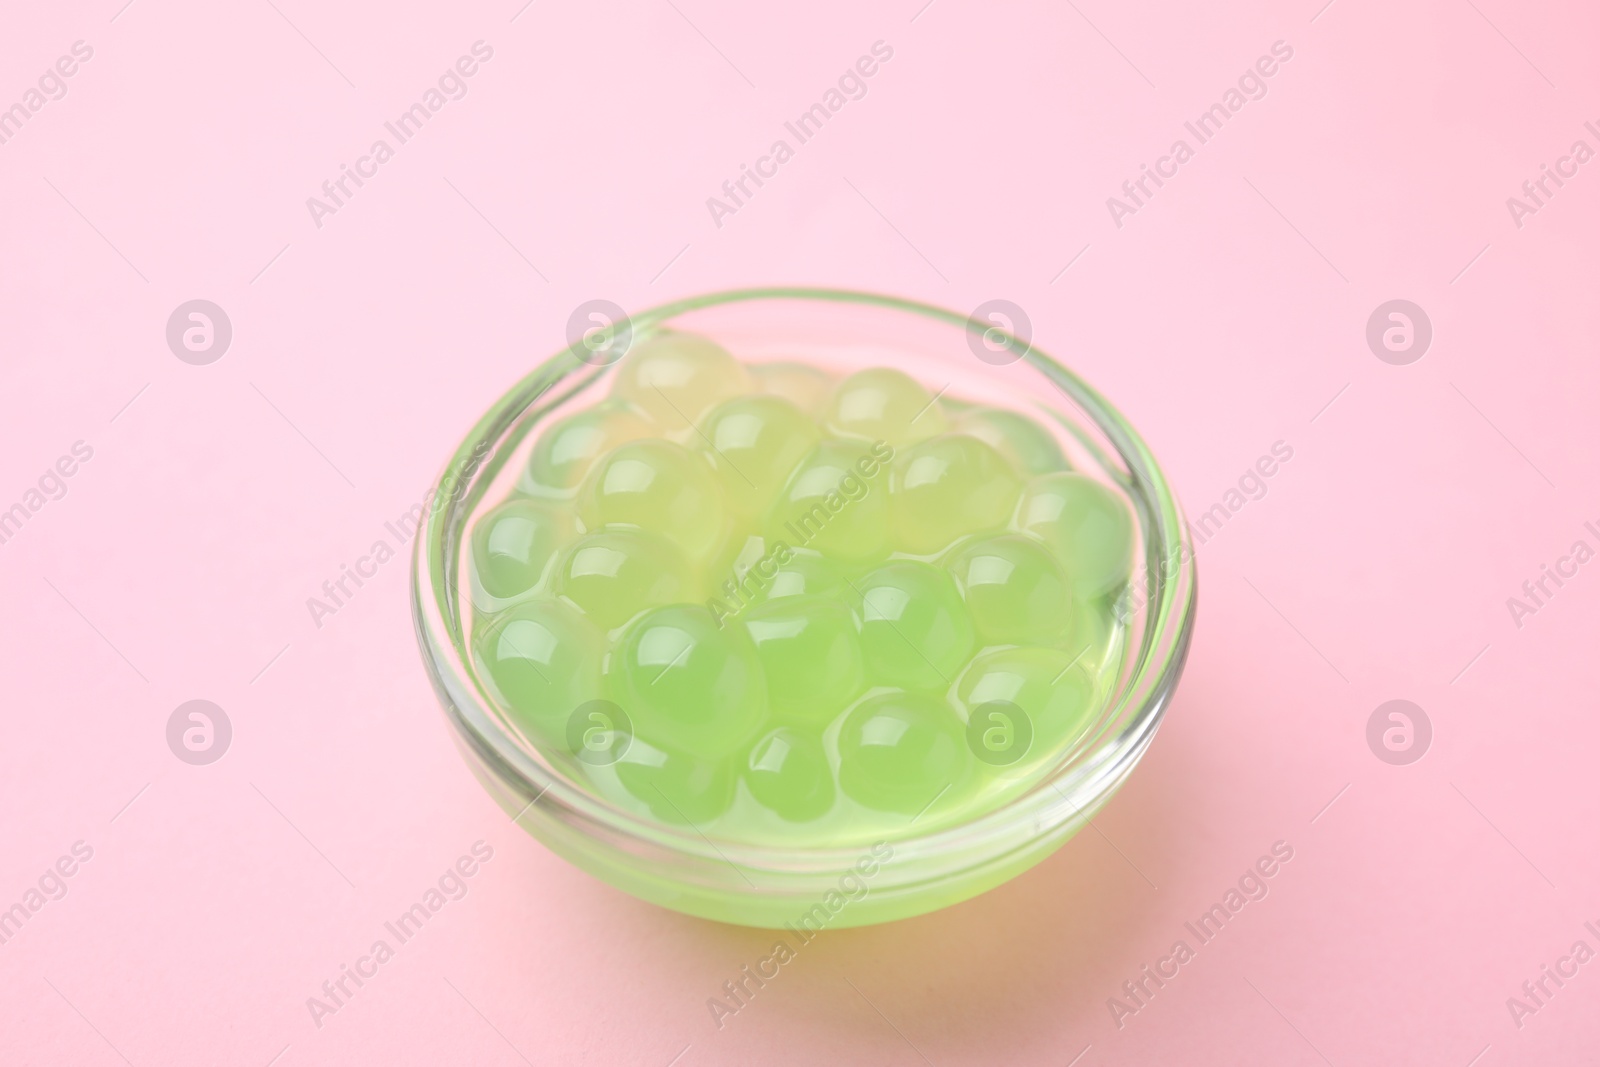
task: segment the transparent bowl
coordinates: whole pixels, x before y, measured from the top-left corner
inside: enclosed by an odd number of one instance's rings
[[[1195,618],[1196,576],[1187,526],[1162,472],[1139,435],[1095,390],[1028,342],[994,323],[932,306],[869,293],[807,289],[764,289],[715,293],[665,305],[632,317],[621,330],[601,335],[613,352],[663,329],[699,332],[750,362],[801,360],[843,372],[877,364],[899,367],[933,391],[1026,412],[1051,427],[1075,467],[1122,493],[1135,514],[1135,571],[1111,608],[1120,624],[1119,653],[1107,668],[1102,707],[1090,730],[1057,755],[1025,789],[963,821],[906,830],[866,846],[800,847],[715,839],[690,826],[665,825],[610,803],[526,742],[489,697],[469,654],[471,584],[463,559],[472,522],[513,487],[539,430],[605,394],[615,362],[590,339],[556,353],[499,399],[463,439],[430,496],[413,560],[413,611],[422,656],[464,759],[485,788],[514,821],[564,858],[616,887],[663,906],[715,920],[758,927],[835,928],[894,920],[944,907],[990,889],[1041,861],[1079,830],[1119,788],[1151,742],[1182,671]]]

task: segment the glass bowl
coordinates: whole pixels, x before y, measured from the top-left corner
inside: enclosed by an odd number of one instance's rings
[[[581,338],[588,306],[574,314],[572,345],[554,354],[497,401],[464,438],[430,494],[413,558],[412,591],[415,628],[424,661],[463,758],[487,791],[515,822],[571,863],[640,898],[690,914],[736,924],[803,931],[884,922],[941,908],[990,889],[1041,861],[1078,831],[1124,782],[1154,736],[1183,668],[1195,615],[1196,574],[1187,526],[1164,476],[1140,436],[1094,389],[1028,342],[1021,316],[969,315],[873,293],[812,289],[764,289],[714,293],[668,304],[628,318],[612,305]],[[463,556],[472,522],[514,487],[539,430],[604,395],[617,359],[628,346],[664,329],[698,332],[752,363],[798,359],[842,372],[874,365],[896,366],[933,391],[1028,413],[1055,433],[1074,468],[1103,482],[1124,496],[1134,514],[1135,552],[1132,579],[1107,605],[1119,631],[1117,654],[1105,669],[1101,707],[1088,732],[1058,754],[1018,793],[961,821],[908,826],[894,836],[830,848],[716,839],[694,827],[660,823],[610,803],[527,742],[491,700],[469,654],[472,591]]]

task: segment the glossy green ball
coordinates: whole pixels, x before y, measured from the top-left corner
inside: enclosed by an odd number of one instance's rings
[[[1034,479],[1026,487],[1018,513],[1021,527],[1041,539],[1063,562],[1073,587],[1081,597],[1090,598],[1113,592],[1126,583],[1131,573],[1134,543],[1132,515],[1126,502],[1107,486],[1078,473],[1055,473]]]
[[[809,415],[814,415],[821,410],[834,386],[834,380],[825,372],[807,364],[790,362],[776,362],[756,365],[749,368],[756,383],[763,392],[784,398]]]
[[[786,562],[779,562],[774,558],[775,567],[769,566],[772,576],[764,581],[755,598],[756,603],[807,595],[838,596],[848,589],[846,580],[837,567],[817,553],[790,551]]]
[[[573,415],[554,424],[539,435],[533,448],[526,472],[529,491],[538,495],[565,498],[576,492],[596,460],[623,442],[651,436],[653,429],[650,424],[628,409],[612,405],[602,405]]]
[[[1068,638],[1074,618],[1074,602],[1062,564],[1037,541],[1015,534],[976,539],[958,550],[950,564],[982,644],[1060,644]]]
[[[714,341],[691,334],[664,332],[636,343],[619,364],[613,384],[614,395],[649,416],[662,430],[688,438],[705,412],[720,402],[749,393],[752,383],[744,366]]]
[[[580,498],[580,512],[590,529],[619,523],[649,530],[675,545],[692,564],[704,562],[723,545],[731,530],[726,502],[714,473],[700,456],[681,446],[658,438],[624,443],[596,464]]]
[[[747,635],[739,626],[718,627],[709,611],[698,605],[680,604],[654,609],[634,622],[607,659],[606,681],[614,699],[633,720],[636,735],[658,745],[706,758],[720,758],[749,743],[767,714],[767,688],[760,661]]]
[[[1058,756],[1090,727],[1096,709],[1094,680],[1085,663],[1090,653],[1070,654],[1057,648],[1021,647],[988,651],[975,657],[957,685],[957,702],[967,718],[983,706],[992,704],[1011,705],[1026,718],[1033,742],[1027,756],[1031,763]]]
[[[642,325],[616,367],[595,369],[612,395],[538,433],[510,499],[480,513],[462,546],[473,596],[469,660],[501,720],[567,773],[585,776],[602,798],[639,818],[699,830],[706,839],[830,848],[931,830],[1037,787],[1050,763],[1092,740],[1122,649],[1110,600],[1129,578],[1137,534],[1132,511],[1114,489],[1069,472],[1063,428],[1020,401],[1016,410],[931,393],[946,380],[879,366],[836,378],[820,365],[775,363],[746,366],[713,340]],[[764,338],[757,355],[784,355]]]
[[[943,433],[948,428],[948,418],[936,399],[916,381],[901,371],[881,367],[858,371],[839,382],[824,407],[823,422],[836,435],[884,441],[897,449]]]
[[[890,549],[886,464],[894,452],[886,445],[869,445],[853,441],[825,440],[806,457],[776,500],[766,519],[767,539],[772,542],[782,541],[794,548],[806,548],[847,564],[862,564],[884,557]]]
[[[732,802],[736,781],[735,769],[728,760],[703,758],[654,744],[634,736],[614,766],[616,777],[629,794],[647,806],[654,817],[667,824],[700,826],[724,813]]]
[[[817,818],[833,806],[835,794],[834,780],[821,740],[812,734],[787,727],[781,727],[767,733],[751,748],[746,761],[744,780],[755,801],[790,822],[804,822]]]
[[[757,564],[771,554],[762,536],[751,532],[742,523],[734,522],[732,533],[702,569],[701,573],[706,585],[705,595],[715,598],[725,598],[730,606],[753,595],[754,585],[748,590],[740,589]],[[735,583],[731,590],[729,582]]]
[[[770,704],[776,709],[810,721],[827,722],[863,689],[864,679],[861,647],[853,615],[843,601],[819,596],[796,596],[755,605],[739,617],[755,648],[767,681]]]
[[[938,698],[914,692],[891,692],[868,698],[847,714],[839,733],[839,784],[844,793],[867,808],[917,817],[938,798],[958,796],[972,769],[973,758],[966,746],[962,724],[953,711]]]
[[[706,416],[701,446],[710,465],[720,477],[725,494],[738,514],[749,519],[763,514],[787,483],[792,472],[820,441],[820,435],[813,421],[787,400],[778,397],[758,395],[738,398],[719,405]]]
[[[569,508],[529,498],[512,498],[487,512],[474,523],[472,542],[472,563],[480,584],[491,596],[503,599],[514,597],[526,592],[539,584],[559,549],[577,537],[576,524]]]
[[[870,683],[942,690],[950,684],[975,648],[975,630],[957,587],[949,575],[935,566],[917,561],[902,560],[885,563],[853,583],[861,625],[861,644]]]
[[[569,605],[553,600],[542,599],[516,604],[475,635],[472,644],[476,666],[499,705],[534,738],[567,752],[566,736],[567,720],[577,707],[593,697],[599,686],[604,639],[602,634]]]
[[[905,449],[895,459],[891,474],[891,512],[897,546],[907,552],[923,556],[939,552],[961,537],[1004,527],[1011,518],[1023,480],[1000,453],[974,436],[959,434],[945,434]]]
[[[955,429],[986,442],[1007,459],[1017,471],[1027,474],[1042,474],[1066,470],[1069,464],[1057,440],[1036,420],[1018,412],[998,408],[978,407],[964,413],[956,420]]]
[[[553,583],[554,591],[576,604],[591,620],[604,629],[614,629],[645,610],[679,601],[688,595],[691,580],[687,564],[673,546],[653,534],[631,529],[608,529],[582,536],[568,548],[557,565]]]

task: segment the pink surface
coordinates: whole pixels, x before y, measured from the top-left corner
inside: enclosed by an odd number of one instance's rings
[[[81,39],[94,53],[0,148],[5,220],[0,508],[11,506],[81,440],[93,453],[0,549],[7,729],[0,753],[0,906],[41,904],[0,949],[0,1061],[9,1064],[1062,1064],[1579,1064],[1600,1037],[1600,963],[1559,963],[1579,940],[1600,951],[1594,655],[1600,564],[1584,565],[1517,620],[1506,602],[1580,540],[1600,549],[1593,424],[1600,163],[1591,160],[1527,215],[1506,202],[1600,127],[1592,10],[1488,0],[1205,5],[824,3],[773,10],[709,0],[577,5],[469,0],[438,13],[286,0],[99,0],[14,11],[0,42],[0,107],[18,101]],[[1199,551],[1201,610],[1187,674],[1155,747],[1097,824],[1031,873],[973,902],[913,921],[823,936],[719,1030],[706,1003],[773,939],[644,905],[567,866],[507,821],[457,759],[413,646],[404,561],[390,562],[319,629],[305,603],[419,499],[471,419],[560,340],[571,309],[599,296],[635,309],[709,289],[786,283],[874,288],[967,310],[998,296],[1026,308],[1039,343],[1089,377],[1141,427],[1197,519],[1281,440],[1294,455]],[[705,203],[881,39],[894,57],[738,211],[715,224]],[[479,840],[494,857],[336,1013],[316,1020],[306,1005]],[[494,53],[320,228],[306,205],[480,39]],[[1390,366],[1366,345],[1368,315],[1397,297],[1425,308],[1435,337],[1421,361]],[[226,309],[232,347],[206,367],[179,361],[163,335],[173,308],[200,297]],[[167,718],[192,698],[225,708],[234,737],[220,762],[191,767],[167,748]],[[1434,735],[1421,761],[1390,766],[1367,747],[1367,719],[1391,698],[1424,708]],[[1281,840],[1294,854],[1207,945],[1186,930]],[[1205,145],[1184,129],[1281,40],[1293,53]],[[1117,226],[1106,200],[1183,138],[1194,155]],[[1181,940],[1194,955],[1133,1015],[1107,1002]],[[1547,965],[1577,972],[1534,1002],[1521,988]]]

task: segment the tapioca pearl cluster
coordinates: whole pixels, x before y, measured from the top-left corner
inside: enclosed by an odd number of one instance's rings
[[[555,424],[535,443],[523,486],[535,499],[515,498],[484,515],[472,535],[476,579],[494,597],[510,600],[475,636],[474,650],[493,691],[534,738],[566,752],[565,720],[576,706],[601,693],[628,710],[635,733],[609,778],[661,820],[700,822],[728,811],[740,789],[782,820],[804,824],[847,802],[882,813],[914,815],[941,794],[956,798],[987,771],[973,762],[963,730],[974,709],[996,700],[1015,704],[1035,721],[1041,753],[1080,729],[1094,699],[1093,673],[1064,650],[1096,627],[1074,627],[1075,606],[1127,579],[1132,521],[1120,499],[1089,478],[1069,473],[1054,438],[1026,415],[939,400],[901,372],[877,367],[836,381],[803,364],[745,368],[705,339],[672,335],[641,344],[618,369],[611,400]],[[795,546],[743,591],[735,617],[721,620],[701,606],[780,541]]]

